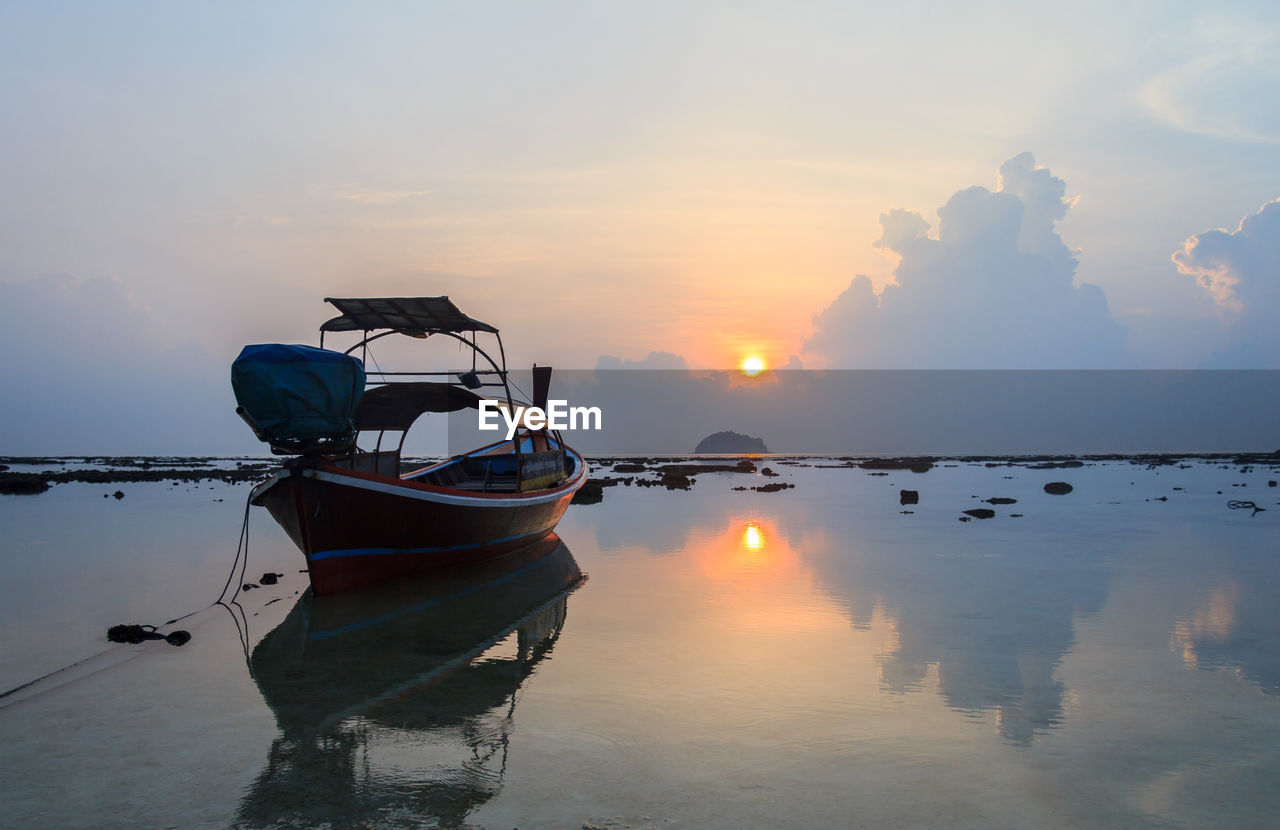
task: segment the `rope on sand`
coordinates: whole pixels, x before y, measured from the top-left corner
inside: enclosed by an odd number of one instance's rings
[[[247,567],[250,502],[246,497],[244,517],[236,553],[226,583],[215,601],[209,605],[168,621],[164,625],[172,625],[209,608],[220,605],[227,609],[236,623],[237,631],[248,663],[247,620],[238,600],[239,586],[227,596],[238,569],[241,584]],[[142,624],[119,624],[108,628],[107,639],[112,642],[137,644],[149,640],[163,640],[174,646],[181,646],[190,641],[191,634],[184,630],[173,631],[166,635],[158,632],[157,626]],[[102,656],[106,650],[4,691],[0,691],[1,700],[22,690]]]

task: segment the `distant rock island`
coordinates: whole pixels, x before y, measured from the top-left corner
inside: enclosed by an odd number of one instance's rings
[[[693,452],[697,453],[769,453],[763,439],[749,436],[730,431],[723,431],[712,434],[700,441]]]

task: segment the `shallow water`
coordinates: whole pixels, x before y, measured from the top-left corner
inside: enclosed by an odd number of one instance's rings
[[[613,486],[599,505],[573,506],[558,529],[564,546],[371,604],[311,602],[300,555],[261,510],[253,513],[248,576],[284,572],[280,584],[241,593],[242,618],[218,605],[179,623],[194,636],[188,646],[106,644],[103,631],[114,622],[160,622],[208,604],[223,585],[235,548],[247,486],[130,484],[123,500],[101,497],[116,486],[63,484],[40,496],[0,498],[6,577],[0,609],[0,691],[55,673],[0,700],[1,825],[82,827],[369,826],[584,827],[1271,827],[1280,808],[1280,546],[1277,471],[1195,462],[1185,468],[1112,462],[1056,471],[962,463],[919,474],[772,464],[795,489],[769,494],[730,489],[767,480],[742,474],[702,474],[690,492]],[[957,521],[991,496],[1017,498],[989,520]],[[1228,510],[1228,499],[1253,499],[1268,511]],[[1072,482],[1071,495],[1045,495],[1047,481]],[[899,506],[901,488],[919,490],[919,505]]]

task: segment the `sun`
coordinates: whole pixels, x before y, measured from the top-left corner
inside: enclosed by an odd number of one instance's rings
[[[752,355],[743,359],[741,366],[742,371],[749,376],[754,376],[760,373],[766,368],[764,360],[758,356]]]

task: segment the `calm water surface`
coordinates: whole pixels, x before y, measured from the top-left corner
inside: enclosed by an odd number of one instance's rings
[[[369,826],[522,828],[891,827],[1273,827],[1280,812],[1280,492],[1266,485],[1278,472],[1206,463],[1154,468],[1115,462],[1062,471],[962,463],[917,474],[774,464],[795,489],[768,494],[730,489],[765,483],[758,475],[703,474],[689,493],[618,486],[598,505],[571,507],[555,539],[535,551],[408,590],[329,602],[308,596],[302,558],[263,512],[253,512],[248,578],[283,572],[280,584],[242,593],[239,608],[210,607],[179,624],[194,635],[189,645],[108,646],[102,634],[112,622],[160,622],[209,604],[221,588],[234,552],[247,486],[125,484],[126,499],[101,498],[116,486],[65,484],[37,497],[0,497],[5,579],[0,594],[0,684],[5,690],[53,674],[0,700],[1,825],[79,827]],[[990,520],[958,521],[959,513],[993,496],[1015,498]],[[1042,484],[1061,479],[1076,486],[1069,496],[1045,495]],[[1256,500],[1268,512],[1226,509],[1231,498]],[[899,506],[900,488],[919,490],[919,505]]]

